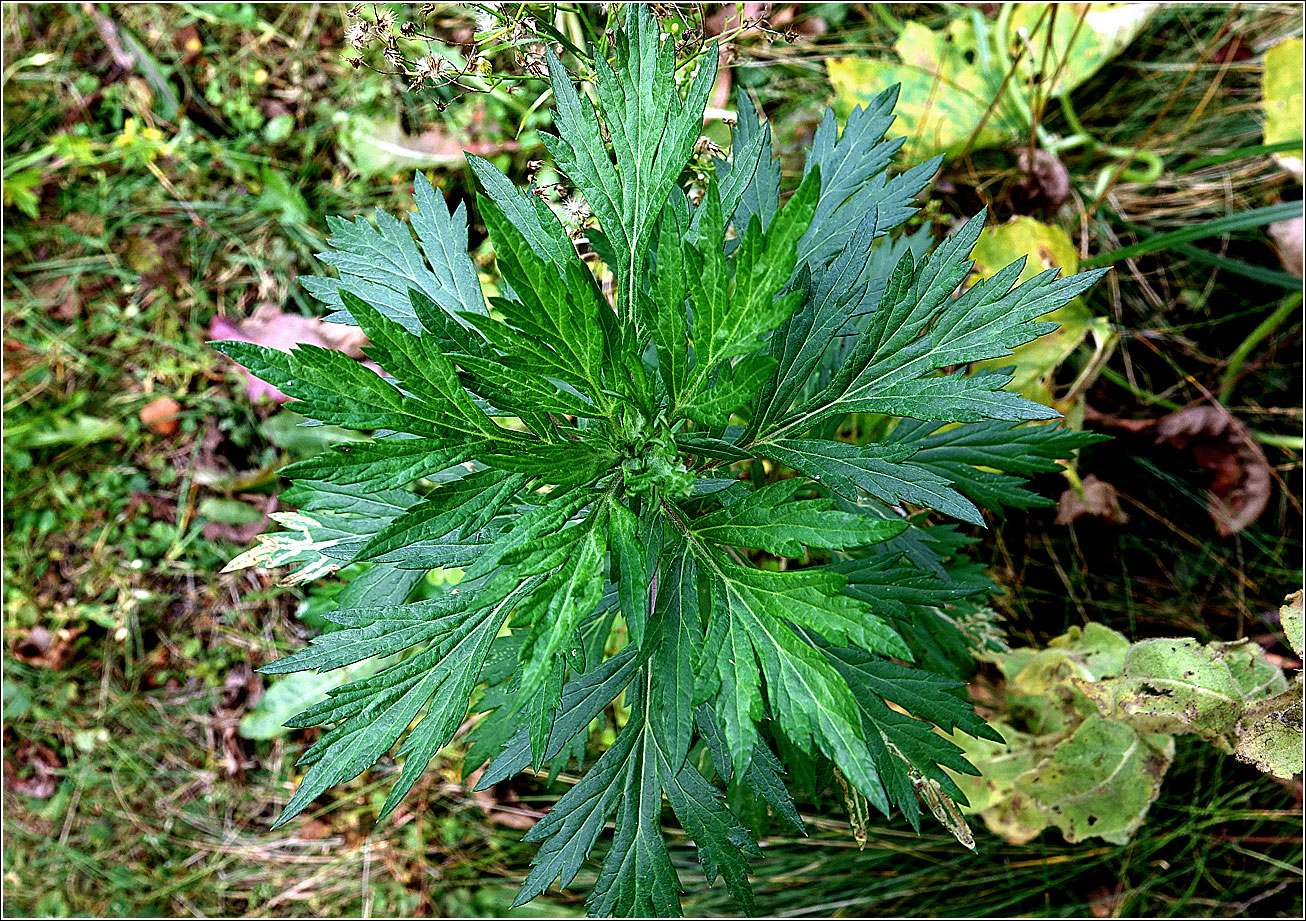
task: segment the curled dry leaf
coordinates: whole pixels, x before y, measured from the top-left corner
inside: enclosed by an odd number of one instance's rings
[[[209,334],[212,340],[234,340],[254,343],[286,352],[301,344],[311,344],[341,351],[353,358],[362,358],[362,349],[367,343],[366,337],[358,327],[326,322],[320,319],[285,313],[278,307],[268,302],[258,306],[250,317],[234,322],[225,316],[216,316],[210,321]],[[254,403],[265,396],[277,402],[284,402],[289,398],[275,387],[245,371],[247,378],[247,395]],[[368,367],[379,370],[374,363],[364,362]]]
[[[1045,150],[1024,148],[1019,152],[1017,164],[1024,176],[1012,188],[1011,195],[1014,206],[1020,214],[1031,214],[1039,209],[1052,214],[1069,199],[1071,191],[1070,177],[1066,168],[1054,154]]]
[[[1303,277],[1304,245],[1304,234],[1306,234],[1306,218],[1299,216],[1269,225],[1268,232],[1273,242],[1278,255],[1286,271],[1300,278]]]
[[[1257,519],[1267,506],[1272,490],[1272,472],[1262,449],[1249,435],[1244,425],[1224,408],[1213,406],[1197,406],[1171,413],[1158,421],[1156,429],[1156,443],[1168,444],[1181,450],[1189,449],[1200,466],[1213,472],[1214,477],[1208,488],[1208,512],[1216,523],[1221,537],[1239,532]]]
[[[1120,507],[1118,492],[1114,486],[1091,474],[1082,479],[1082,492],[1071,488],[1064,491],[1059,499],[1056,523],[1060,525],[1068,525],[1086,513],[1115,524],[1122,525],[1129,523],[1129,516]]]
[[[1090,406],[1086,408],[1086,417],[1102,428],[1119,430],[1134,434],[1154,434],[1154,444],[1190,451],[1199,466],[1214,473],[1208,488],[1208,512],[1216,524],[1221,536],[1228,536],[1242,530],[1257,519],[1267,506],[1272,492],[1273,473],[1263,451],[1242,422],[1221,406],[1209,405],[1192,407],[1152,420],[1129,420],[1098,412]]]

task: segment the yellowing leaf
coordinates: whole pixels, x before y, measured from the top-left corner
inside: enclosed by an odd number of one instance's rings
[[[903,151],[912,160],[937,154],[957,155],[966,147],[982,148],[1027,135],[1029,125],[1027,87],[1038,84],[1042,95],[1066,93],[1083,83],[1139,35],[1160,3],[1038,4],[1009,4],[1005,17],[993,23],[978,16],[953,18],[944,29],[936,32],[916,22],[906,22],[893,48],[900,61],[846,57],[826,61],[836,96],[834,108],[845,117],[855,105],[868,103],[879,92],[895,84],[902,84],[895,132],[908,135]]]
[[[1281,626],[1285,633],[1289,643],[1299,657],[1306,655],[1302,650],[1306,644],[1303,640],[1303,591],[1299,590],[1286,598],[1285,604],[1280,608]]]
[[[1058,226],[1046,224],[1029,217],[1018,217],[1005,224],[986,226],[972,252],[975,273],[981,278],[986,278],[1022,256],[1028,256],[1027,263],[1018,278],[1020,283],[1050,268],[1060,266],[1068,276],[1078,271],[1079,261],[1078,253],[1066,232]]]
[[[1251,764],[1261,771],[1287,780],[1303,771],[1303,711],[1302,684],[1299,678],[1288,691],[1274,697],[1258,701],[1247,707],[1239,724],[1235,755],[1241,761]]]
[[[1059,828],[1067,841],[1072,843],[1097,836],[1116,844],[1126,844],[1143,820],[1160,791],[1161,781],[1174,755],[1173,738],[1142,735],[1129,726],[1093,715],[1079,725],[1069,740],[1057,746],[1051,757],[1015,779],[1014,790],[1029,797],[1049,822]]]
[[[997,742],[954,732],[946,737],[963,749],[966,759],[981,770],[981,774],[977,776],[948,772],[968,799],[969,805],[964,811],[983,815],[989,825],[993,826],[987,811],[997,809],[1004,802],[1010,799],[1016,777],[1033,767],[1039,757],[1037,737],[1020,731],[1007,723],[993,723],[994,728],[1003,736],[1003,742]]]
[[[896,111],[898,118],[891,133],[907,135],[902,154],[913,161],[939,154],[956,155],[965,146],[1001,84],[1001,73],[996,76],[973,65],[966,57],[975,58],[977,52],[973,30],[961,19],[951,22],[946,32],[935,32],[918,23],[907,22],[894,47],[901,62],[849,57],[827,60],[827,67],[836,95],[833,108],[843,118],[858,104],[867,104],[880,92],[898,83],[902,84]],[[974,147],[993,146],[1021,129],[1017,113],[999,106],[974,140]]]
[[[1287,690],[1282,673],[1249,644],[1213,643],[1205,646],[1192,639],[1153,639],[1134,644],[1126,657],[1122,675],[1095,682],[1076,682],[1081,690],[1095,701],[1103,714],[1129,723],[1142,731],[1175,734],[1195,733],[1218,743],[1234,730],[1249,700]]]
[[[955,734],[950,737],[981,772],[977,778],[949,772],[970,803],[963,811],[981,816],[989,830],[1015,845],[1028,842],[1053,825],[1072,843],[1094,835],[1116,843],[1126,843],[1143,820],[1174,754],[1172,738],[1144,735],[1131,726],[1099,715],[1080,689],[1087,675],[1100,678],[1120,673],[1130,644],[1123,635],[1095,623],[1083,628],[1074,627],[1042,649],[1021,649],[985,657],[998,665],[1006,678],[1005,720],[993,724],[1004,738],[1002,744]]]
[[[1116,338],[1106,318],[1093,316],[1080,298],[1076,298],[1041,319],[1061,324],[1058,329],[1014,350],[1012,355],[979,362],[977,367],[1001,368],[1014,366],[1013,382],[1007,387],[1033,400],[1052,405],[1071,416],[1070,400],[1059,405],[1052,390],[1055,371],[1091,336],[1095,339],[1099,356],[1108,353]],[[1028,259],[1018,281],[1024,281],[1050,268],[1061,266],[1066,276],[1078,270],[1078,254],[1064,230],[1029,217],[1017,217],[1006,224],[986,226],[972,254],[975,280],[990,277],[1003,267],[1022,257]]]
[[[970,802],[963,812],[979,815],[992,832],[1017,845],[1030,841],[1050,825],[1058,828],[1069,843],[1096,836],[1117,844],[1127,843],[1144,819],[1175,753],[1174,735],[1195,733],[1262,771],[1286,778],[1302,770],[1302,691],[1300,678],[1289,689],[1282,672],[1250,643],[1213,643],[1205,646],[1188,639],[1155,639],[1132,644],[1120,633],[1092,623],[1051,640],[1045,649],[1018,649],[983,657],[997,665],[1005,680],[995,703],[1003,718],[990,723],[1003,737],[1002,743],[955,734],[948,736],[980,772],[979,777],[948,773]],[[1285,631],[1299,631],[1285,607]]]
[[[1041,78],[1040,91],[1052,96],[1071,91],[1081,85],[1130,44],[1141,33],[1160,3],[1070,3],[1056,4],[1011,3],[1008,39],[1014,49],[1020,40],[1018,33],[1023,27],[1030,35],[1029,47],[1034,55],[1032,62],[1028,52],[1021,56],[1013,83],[1019,78],[1022,86],[1031,85],[1030,69]],[[1050,85],[1043,90],[1043,81]]]
[[[1269,49],[1264,56],[1263,91],[1263,105],[1265,112],[1264,138],[1266,145],[1303,139],[1303,39],[1296,38],[1283,41]],[[1303,155],[1300,147],[1297,152],[1275,154],[1281,166],[1301,179],[1303,174]]]
[[[1130,643],[1122,634],[1098,624],[1089,624],[1083,629],[1074,626],[1065,634],[1050,641],[1047,648],[1039,650],[1021,649],[1006,653],[990,654],[984,659],[997,663],[1007,681],[1007,695],[1010,711],[1019,714],[1026,728],[1040,734],[1054,734],[1074,725],[1088,715],[1096,712],[1095,705],[1076,687],[1077,681],[1091,681],[1120,673]]]

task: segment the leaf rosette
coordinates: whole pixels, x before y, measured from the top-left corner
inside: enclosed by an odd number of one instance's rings
[[[946,522],[925,526],[925,509],[981,525],[982,510],[1049,504],[1020,480],[1049,470],[1095,436],[1028,422],[1057,414],[1006,389],[1008,373],[953,370],[1004,355],[1052,328],[1038,319],[1082,293],[1100,273],[1058,278],[1054,268],[1017,285],[1018,263],[956,295],[984,220],[978,216],[931,250],[928,231],[891,236],[912,214],[938,159],[890,175],[894,90],[853,112],[841,131],[827,111],[797,186],[784,200],[768,127],[742,94],[732,160],[720,160],[701,197],[692,201],[680,179],[699,135],[718,56],[710,50],[680,87],[672,51],[644,4],[632,4],[607,56],[596,53],[595,105],[578,93],[560,62],[549,55],[558,136],[546,139],[556,165],[593,209],[592,250],[617,282],[611,302],[548,205],[469,154],[500,280],[487,300],[467,251],[467,212],[449,209],[420,172],[408,226],[390,217],[332,222],[335,277],[305,279],[307,289],[365,332],[381,375],[338,353],[310,346],[285,353],[233,341],[217,348],[291,397],[309,420],[373,433],[287,468],[299,535],[256,557],[322,574],[352,563],[366,570],[341,591],[332,630],[263,671],[331,670],[386,656],[385,667],[338,686],[290,723],[330,726],[299,760],[306,771],[278,826],[395,748],[402,763],[381,813],[390,813],[473,710],[479,713],[464,765],[486,787],[523,770],[556,772],[585,755],[591,725],[620,696],[629,715],[608,748],[526,837],[542,844],[517,902],[573,882],[610,821],[615,826],[588,900],[595,914],[678,914],[680,887],[661,828],[666,804],[695,844],[709,882],[719,877],[747,908],[756,830],[771,817],[802,828],[785,776],[810,791],[834,768],[870,803],[919,823],[917,785],[963,800],[945,769],[974,771],[935,727],[999,739],[968,705],[963,684],[987,581],[962,552],[970,539]],[[848,413],[877,413],[896,423],[881,441],[857,446],[833,439]],[[424,575],[438,566],[464,571],[456,590],[427,598]]]

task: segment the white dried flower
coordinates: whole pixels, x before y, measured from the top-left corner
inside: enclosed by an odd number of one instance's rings
[[[389,35],[396,23],[397,17],[395,13],[389,9],[381,9],[377,13],[374,25],[377,33],[383,37]]]
[[[384,59],[393,66],[398,67],[403,64],[403,57],[397,46],[397,44],[392,38],[383,52]]]
[[[569,219],[578,223],[582,223],[590,217],[591,213],[589,206],[582,196],[575,195],[567,198],[563,203],[562,208],[565,216]]]
[[[362,49],[367,43],[369,39],[369,30],[367,24],[362,21],[357,21],[350,25],[346,30],[344,34],[344,39],[347,44],[357,49]]]
[[[475,14],[475,33],[481,33],[490,32],[498,27],[499,23],[498,17],[491,13],[482,9],[478,9]]]
[[[435,79],[442,71],[444,64],[444,59],[428,54],[416,63],[413,81],[415,85],[426,81]]]

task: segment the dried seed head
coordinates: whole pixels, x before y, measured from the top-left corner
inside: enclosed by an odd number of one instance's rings
[[[361,17],[363,3],[358,3],[348,9],[345,15],[350,18],[357,19]]]
[[[380,36],[385,37],[389,36],[396,23],[397,19],[396,15],[392,10],[386,9],[380,9],[377,13],[374,25],[376,31]]]
[[[411,37],[416,33],[418,28],[416,23],[409,21],[405,21],[400,24],[400,33],[405,37]]]
[[[392,36],[383,52],[383,56],[388,63],[397,67],[403,65],[403,58],[395,40]]]
[[[419,83],[435,79],[441,73],[445,60],[432,55],[427,55],[418,61],[415,68],[414,83]]]
[[[527,75],[543,78],[547,76],[547,70],[543,45],[532,45],[521,60],[521,66]]]
[[[363,49],[369,40],[369,30],[367,24],[363,21],[358,21],[351,24],[346,30],[344,34],[344,39],[347,44],[357,49]]]
[[[568,219],[581,224],[590,217],[591,213],[590,207],[583,197],[579,195],[568,196],[564,202],[562,208],[565,215]]]
[[[707,153],[720,157],[724,157],[724,151],[714,142],[709,138],[701,135],[695,144],[694,151],[696,155],[701,155]]]

